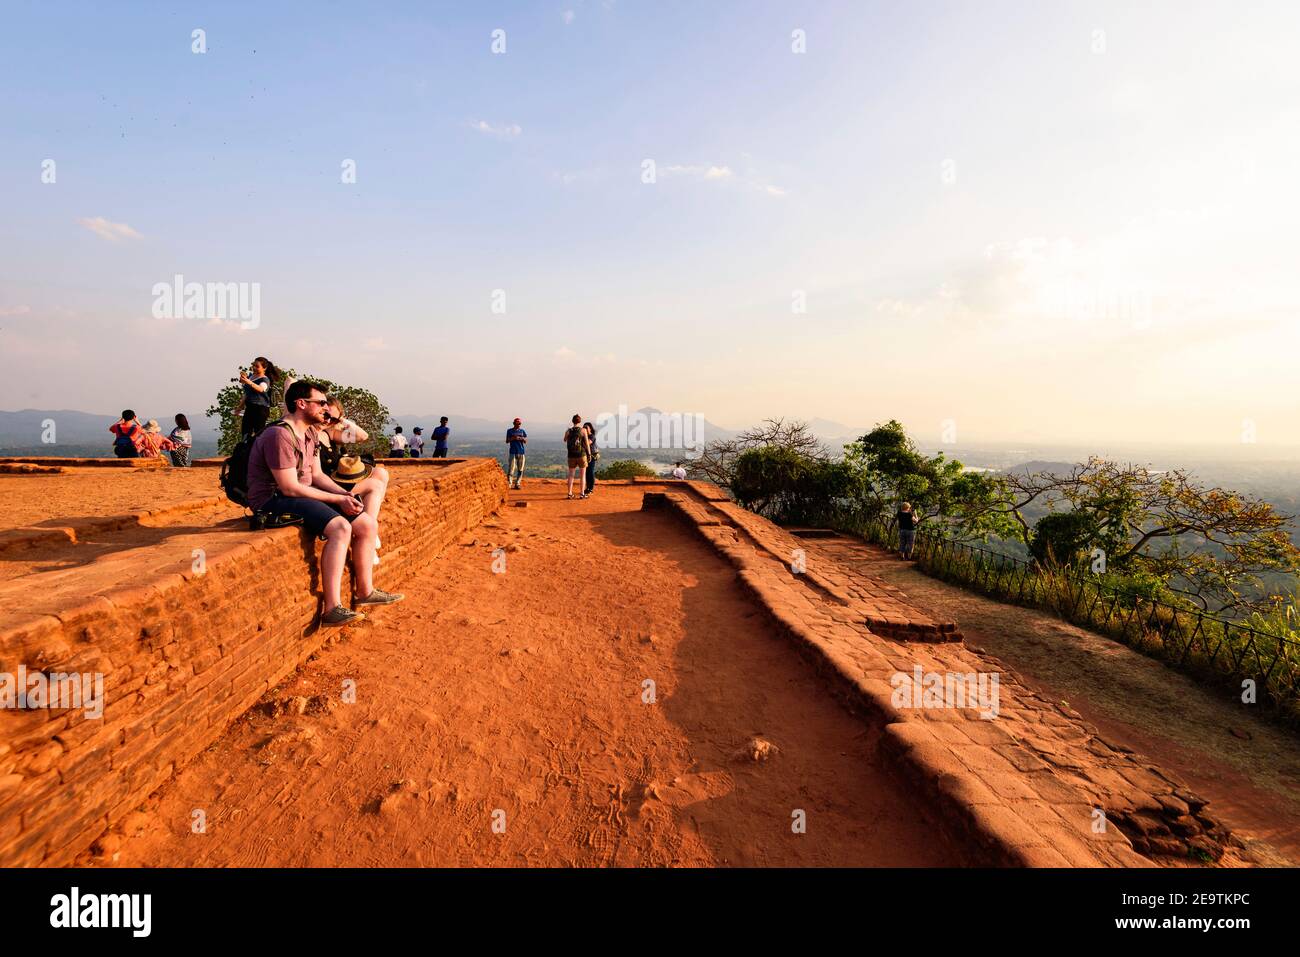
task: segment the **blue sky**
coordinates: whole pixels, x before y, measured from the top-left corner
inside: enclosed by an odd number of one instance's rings
[[[546,419],[652,404],[739,427],[768,415],[821,416],[860,426],[896,416],[926,440],[953,422],[964,439],[1236,440],[1248,421],[1262,442],[1300,443],[1293,375],[1300,297],[1293,227],[1300,209],[1300,70],[1289,47],[1300,24],[1294,5],[1159,4],[1037,3],[652,3],[563,1],[531,4],[5,4],[0,53],[0,344],[10,359],[0,406],[196,412],[253,355],[375,389],[393,410]],[[260,283],[260,326],[151,316],[152,286],[179,273],[189,281]],[[506,54],[491,53],[492,30],[506,31]],[[208,52],[192,53],[192,30],[202,28]],[[805,31],[807,53],[792,52],[792,30]],[[347,159],[356,161],[356,184],[339,181]],[[43,160],[56,161],[56,182],[41,182]],[[641,182],[644,160],[656,163],[656,183]],[[496,289],[505,290],[505,315],[490,309]]]

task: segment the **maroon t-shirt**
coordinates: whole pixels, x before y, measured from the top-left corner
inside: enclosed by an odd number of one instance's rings
[[[271,424],[262,431],[254,442],[249,458],[248,471],[248,498],[250,506],[255,510],[262,508],[279,490],[271,470],[293,468],[301,462],[298,471],[301,484],[311,485],[313,478],[312,464],[316,454],[315,432],[309,428],[301,441],[287,426]]]

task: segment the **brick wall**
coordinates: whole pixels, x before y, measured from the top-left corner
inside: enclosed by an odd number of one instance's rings
[[[228,725],[338,632],[314,626],[321,606],[317,577],[320,544],[297,527],[255,533],[233,520],[211,529],[183,529],[165,543],[121,552],[106,578],[101,565],[49,574],[50,588],[0,613],[0,671],[15,674],[20,663],[30,671],[103,672],[105,703],[102,719],[86,718],[82,710],[0,710],[0,866],[65,865],[187,761],[218,738]],[[426,566],[443,548],[504,503],[506,483],[500,466],[493,460],[469,460],[438,468],[395,472],[381,520],[382,559],[375,578],[380,587],[394,588]],[[197,574],[190,559],[192,548],[203,548],[206,568]]]
[[[1105,737],[1073,709],[1035,693],[1003,662],[965,647],[955,627],[945,632],[957,639],[933,641],[924,628],[880,628],[900,615],[905,623],[931,621],[897,589],[886,588],[814,539],[798,539],[770,522],[692,487],[646,493],[642,508],[666,508],[687,522],[737,569],[737,580],[849,704],[883,729],[883,751],[911,783],[918,804],[977,865],[1054,866],[1146,866],[1217,861],[1236,840],[1203,800],[1168,772]],[[986,721],[969,709],[896,705],[892,678],[918,667],[927,673],[999,674],[1000,712]],[[795,549],[806,550],[806,569],[796,575],[786,562]]]

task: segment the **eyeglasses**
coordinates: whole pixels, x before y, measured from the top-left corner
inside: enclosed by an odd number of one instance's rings
[[[302,401],[312,404],[317,404],[323,406],[327,406],[329,399],[303,399]]]

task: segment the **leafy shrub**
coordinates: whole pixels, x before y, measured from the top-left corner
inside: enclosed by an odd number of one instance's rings
[[[625,480],[637,477],[657,477],[656,471],[636,460],[616,460],[604,468],[597,471],[596,477],[601,480]]]
[[[1045,515],[1036,523],[1030,543],[1030,552],[1040,565],[1076,566],[1095,541],[1097,536],[1096,522],[1090,514],[1079,511],[1071,511]]]
[[[850,477],[844,465],[810,457],[788,447],[764,446],[744,451],[735,459],[731,490],[740,504],[775,521],[786,524],[823,524],[838,511],[849,487]]]

